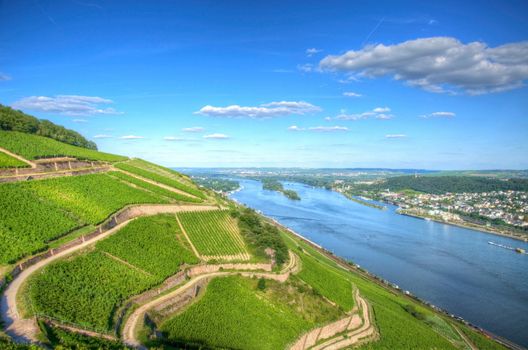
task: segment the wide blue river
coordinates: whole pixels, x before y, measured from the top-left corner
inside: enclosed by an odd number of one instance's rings
[[[273,218],[302,235],[340,256],[355,262],[375,274],[394,283],[420,297],[496,334],[528,347],[528,256],[488,244],[491,241],[528,250],[528,243],[476,231],[414,218],[397,214],[393,205],[384,211],[358,204],[335,192],[294,183],[285,183],[285,187],[297,191],[302,201],[293,201],[276,192],[263,190],[260,182],[241,179],[243,189],[231,195],[232,198]]]

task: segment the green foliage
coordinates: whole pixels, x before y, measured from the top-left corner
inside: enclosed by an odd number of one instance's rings
[[[382,191],[388,189],[394,192],[408,190],[434,194],[442,194],[448,192],[458,193],[463,192],[469,192],[473,193],[484,192],[513,190],[520,191],[528,191],[528,179],[515,179],[503,180],[485,177],[475,176],[400,176],[396,177],[391,177],[380,183],[369,185],[356,185],[355,190]]]
[[[0,168],[19,168],[28,167],[28,164],[10,156],[10,155],[4,153],[0,151]]]
[[[468,327],[464,325],[460,325],[459,328],[470,340],[478,349],[483,350],[506,350],[507,348],[496,342],[492,339],[476,331],[472,330]]]
[[[183,182],[147,169],[143,166],[141,162],[137,160],[133,160],[125,163],[119,163],[115,166],[120,169],[137,175],[146,178],[180,190],[198,197],[204,199],[205,199],[205,195],[201,191],[189,185],[184,184]]]
[[[254,254],[260,257],[266,258],[265,248],[272,248],[275,252],[275,257],[277,265],[281,265],[288,260],[288,249],[281,236],[278,229],[274,226],[263,222],[259,215],[256,214],[252,209],[245,208],[238,211],[232,212],[232,215],[238,218],[240,231],[242,235],[251,247],[255,250]]]
[[[0,130],[15,131],[31,134],[35,134],[43,136],[72,145],[90,149],[97,150],[97,147],[95,143],[86,139],[77,132],[55,124],[47,120],[40,120],[32,116],[26,114],[22,112],[0,104]]]
[[[41,197],[32,189],[30,183],[8,183],[0,185],[0,263],[12,263],[24,256],[31,253],[37,252],[46,248],[46,242],[65,234],[80,225],[78,221],[67,212],[58,204]]]
[[[260,278],[258,281],[257,285],[257,289],[261,291],[264,291],[266,288],[266,280],[264,278]]]
[[[186,202],[192,202],[196,203],[203,202],[203,200],[196,198],[180,194],[166,189],[149,183],[136,178],[119,171],[115,171],[113,172],[109,172],[108,174],[147,190],[154,193],[179,201]]]
[[[93,174],[80,176],[55,178],[35,181],[0,184],[0,247],[0,263],[13,262],[26,255],[45,249],[48,242],[64,235],[76,228],[88,224],[96,224],[102,222],[110,215],[128,204],[149,203],[167,203],[166,199],[139,189],[135,189],[104,174]]]
[[[261,180],[263,185],[263,189],[272,191],[276,191],[282,193],[288,198],[294,200],[300,200],[300,198],[296,192],[292,190],[288,190],[284,189],[282,183],[275,179],[271,178],[264,178]]]
[[[105,220],[109,215],[130,204],[151,203],[168,203],[166,199],[139,189],[134,188],[112,178],[105,174],[91,174],[79,176],[55,178],[39,181],[29,182],[28,186],[37,193],[37,195],[50,201],[66,209],[86,223],[96,224]]]
[[[235,277],[227,277],[213,279],[208,286],[204,296],[197,302],[188,307],[183,313],[172,318],[163,323],[161,328],[167,336],[169,340],[176,344],[184,342],[189,343],[202,344],[208,347],[215,347],[237,349],[284,349],[288,343],[292,342],[301,334],[311,328],[313,324],[303,318],[292,305],[277,301],[271,293],[256,292],[254,285],[256,281]]]
[[[68,259],[59,261],[47,266],[39,273],[31,277],[29,284],[29,293],[35,313],[52,317],[103,332],[111,330],[112,326],[112,315],[117,306],[129,297],[138,293],[154,285],[156,278],[146,275],[112,259],[101,252],[96,251],[75,256]]]
[[[178,214],[181,223],[186,232],[196,249],[201,255],[212,256],[233,255],[247,253],[246,248],[238,229],[236,222],[230,216],[228,211],[219,211],[190,212],[186,212]]]
[[[14,343],[11,339],[6,336],[2,336],[0,333],[0,349],[5,350],[42,350],[44,349],[36,345],[32,345],[20,344]]]
[[[68,156],[83,160],[95,160],[112,162],[121,161],[128,158],[119,156],[101,152],[94,150],[71,145],[51,139],[46,137],[13,131],[8,131],[0,130],[0,146],[27,159],[34,159],[54,157]]]
[[[54,348],[56,350],[123,350],[130,349],[120,342],[108,340],[101,338],[88,336],[72,332],[56,327],[51,327],[41,321],[41,326],[49,342]]]
[[[354,305],[353,292],[351,282],[347,279],[333,271],[333,269],[323,264],[318,260],[306,254],[302,254],[301,257],[302,265],[302,269],[299,275],[301,279],[310,285],[319,293],[347,311],[351,309]]]
[[[177,272],[183,263],[191,264],[195,264],[199,262],[198,258],[194,255],[190,248],[184,245],[185,238],[182,234],[179,226],[174,215],[166,214],[137,218],[119,231],[108,238],[97,243],[97,248],[101,250],[109,253],[151,274],[156,276],[161,280]]]

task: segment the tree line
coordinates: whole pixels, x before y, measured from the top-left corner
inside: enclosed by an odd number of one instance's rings
[[[13,109],[11,107],[0,104],[0,130],[12,131],[16,131],[30,134],[34,134],[50,138],[65,143],[72,145],[94,150],[97,150],[97,146],[93,141],[89,141],[76,131],[55,124],[50,121],[42,119],[38,119],[21,111]]]

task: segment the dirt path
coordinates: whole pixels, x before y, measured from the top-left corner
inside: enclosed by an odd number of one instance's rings
[[[304,350],[308,349],[319,350],[337,350],[350,347],[365,339],[372,337],[376,334],[375,328],[372,324],[369,306],[365,299],[361,297],[357,288],[354,293],[356,303],[359,307],[350,315],[346,317],[310,331],[301,336],[289,349],[292,350]],[[359,309],[360,313],[356,313]]]
[[[27,319],[22,318],[18,311],[16,300],[17,295],[22,285],[33,273],[56,260],[63,257],[80,250],[96,242],[105,238],[121,229],[136,217],[152,215],[164,213],[175,213],[183,211],[193,211],[216,210],[219,208],[212,206],[186,205],[142,205],[133,207],[134,211],[132,218],[121,223],[109,230],[79,244],[65,250],[57,253],[26,268],[10,282],[1,297],[0,304],[0,315],[3,322],[6,333],[13,338],[15,342],[24,343],[38,342],[37,337],[39,330],[36,323],[35,318]]]
[[[136,332],[139,324],[141,323],[146,312],[151,309],[178,296],[206,279],[222,276],[235,275],[241,275],[247,277],[253,277],[271,279],[283,282],[289,278],[289,274],[298,270],[298,257],[290,251],[290,262],[286,268],[279,273],[246,271],[223,271],[207,272],[195,275],[183,285],[171,292],[150,301],[140,306],[129,316],[124,325],[122,335],[123,342],[128,346],[138,349],[147,350],[136,338]],[[245,264],[248,266],[253,265],[258,266],[258,264]],[[194,275],[191,271],[190,276]]]
[[[462,339],[468,346],[471,350],[478,350],[478,349],[468,337],[461,331],[460,330],[455,324],[451,323],[452,326],[456,331]]]
[[[1,147],[0,146],[0,151],[27,164],[30,165],[31,168],[36,168],[36,164],[16,154],[11,152],[8,150]]]

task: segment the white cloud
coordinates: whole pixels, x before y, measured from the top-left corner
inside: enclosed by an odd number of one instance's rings
[[[310,57],[314,55],[323,51],[323,50],[315,48],[309,48],[307,49],[306,50],[306,54],[309,58]]]
[[[358,93],[352,92],[343,92],[343,96],[350,97],[362,97],[363,95]]]
[[[342,71],[351,75],[373,78],[384,76],[391,76],[396,79],[432,92],[455,92],[462,91],[471,94],[479,94],[502,91],[521,87],[528,78],[528,41],[511,43],[495,47],[488,47],[484,42],[472,42],[465,44],[452,37],[432,37],[418,39],[387,46],[383,44],[369,45],[357,51],[352,50],[340,55],[329,55],[320,61],[320,68],[329,71]]]
[[[334,120],[355,121],[360,120],[371,119],[388,120],[394,118],[394,115],[385,113],[390,112],[390,108],[386,107],[377,107],[372,110],[361,113],[355,114],[347,114],[345,110],[341,110],[340,114],[334,117],[326,117],[325,120],[329,121]]]
[[[92,138],[97,139],[101,139],[112,138],[113,136],[105,134],[100,134],[96,135]]]
[[[295,114],[296,115],[302,115],[321,111],[321,108],[304,101],[281,101],[279,102],[274,102],[258,105],[260,106],[246,106],[232,105],[224,107],[217,107],[208,105],[203,107],[194,114],[198,114],[216,117],[235,117],[260,119],[277,117]]]
[[[102,107],[99,105],[104,105],[113,104],[112,100],[94,96],[62,95],[58,95],[53,97],[41,96],[32,96],[23,98],[15,102],[12,106],[17,109],[26,110],[35,110],[45,112],[56,113],[73,116],[90,115],[110,115],[123,114],[110,107]]]
[[[449,112],[442,111],[438,112],[434,112],[426,115],[422,115],[419,117],[427,119],[432,118],[451,118],[456,116],[457,115],[453,112]]]
[[[169,136],[165,136],[163,139],[166,141],[184,141],[185,139],[181,137]]]
[[[404,134],[388,134],[384,136],[386,137],[384,138],[392,139],[405,138],[408,136]]]
[[[120,139],[129,140],[143,139],[146,137],[134,135],[124,135],[126,136],[121,136]]]
[[[320,126],[304,128],[299,127],[295,125],[290,126],[286,129],[289,131],[301,132],[300,131],[321,132],[334,132],[349,131],[348,127],[340,126]]]
[[[219,133],[214,133],[212,134],[204,135],[203,138],[208,139],[229,139],[230,137],[228,135]]]
[[[0,81],[6,81],[11,80],[11,77],[8,75],[0,72]]]
[[[182,129],[183,132],[198,133],[203,132],[205,129],[202,127],[187,127]]]
[[[373,112],[378,113],[386,113],[391,111],[390,108],[386,107],[378,107],[373,109]]]
[[[75,123],[86,123],[89,121],[85,119],[73,119],[72,121]]]
[[[307,73],[311,72],[315,70],[315,66],[312,64],[307,63],[305,64],[301,64],[297,65],[297,69],[303,72]]]

